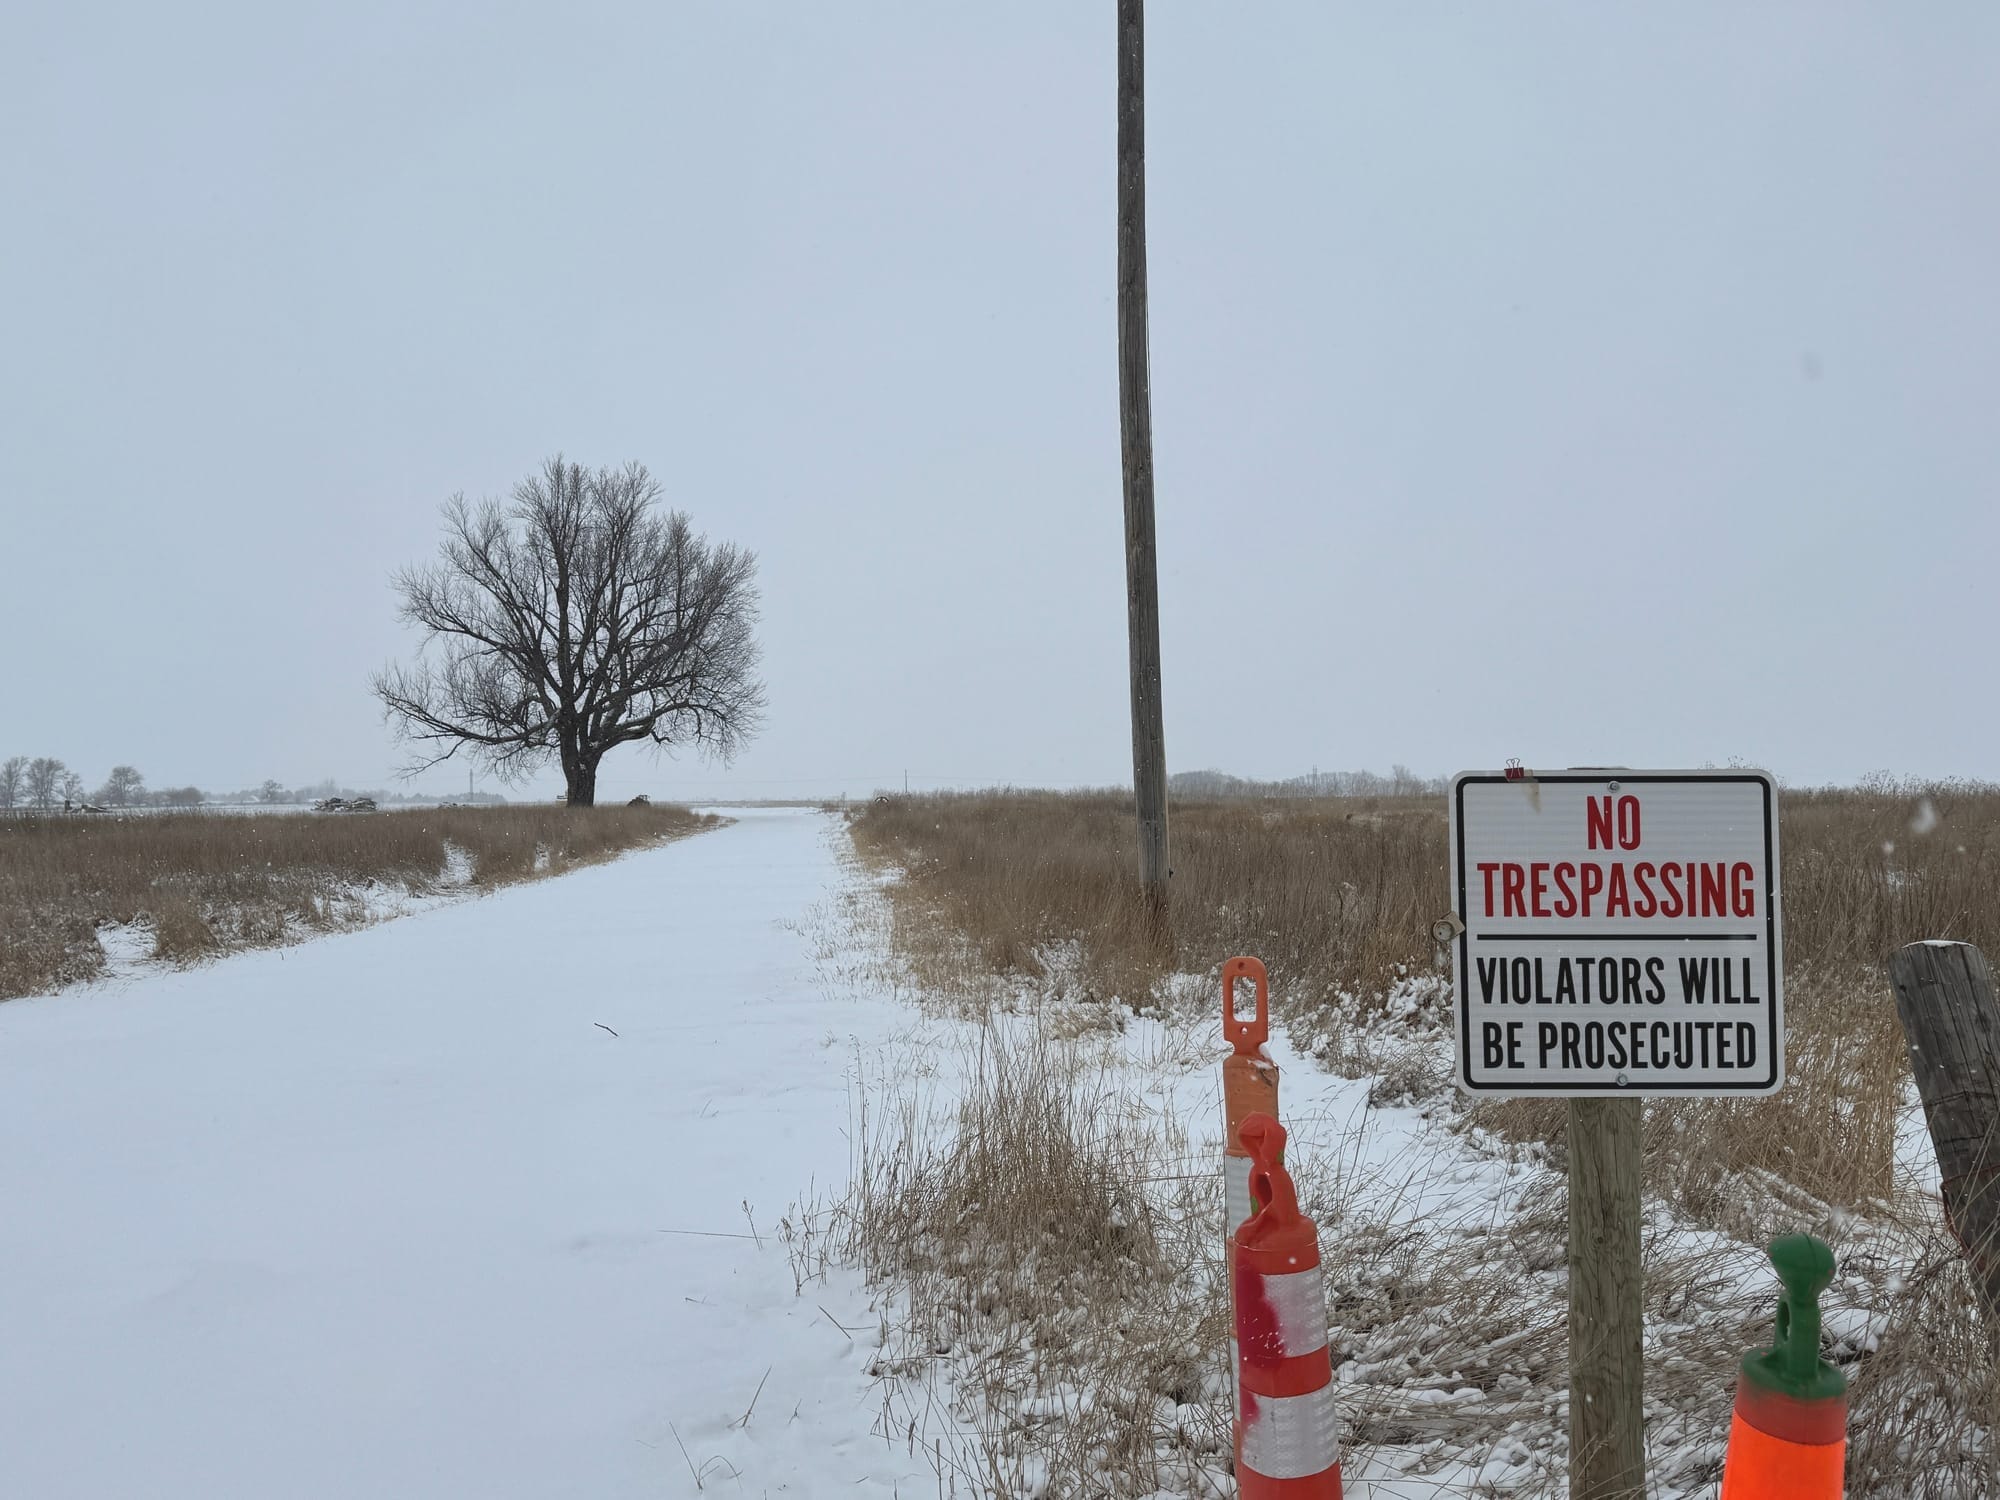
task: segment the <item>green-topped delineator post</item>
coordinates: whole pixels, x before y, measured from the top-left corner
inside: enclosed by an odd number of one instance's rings
[[[1745,1355],[1740,1370],[1720,1500],[1838,1500],[1843,1492],[1846,1422],[1846,1377],[1820,1357],[1821,1313],[1818,1297],[1832,1282],[1836,1264],[1831,1249],[1820,1240],[1804,1234],[1782,1237],[1770,1246],[1770,1257],[1783,1285],[1771,1347]]]
[[[1774,1344],[1770,1350],[1744,1356],[1742,1374],[1763,1388],[1801,1400],[1825,1400],[1845,1396],[1846,1376],[1819,1356],[1822,1317],[1818,1297],[1832,1281],[1835,1265],[1830,1247],[1813,1236],[1801,1234],[1779,1238],[1768,1251],[1784,1288],[1777,1314]]]

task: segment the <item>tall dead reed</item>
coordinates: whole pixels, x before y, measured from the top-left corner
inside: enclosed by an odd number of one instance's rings
[[[856,846],[906,872],[898,913],[903,947],[934,961],[964,943],[986,970],[1039,975],[1051,947],[1075,945],[1082,979],[1094,997],[1142,1004],[1159,978],[1179,965],[1205,971],[1233,951],[1259,953],[1286,995],[1315,995],[1380,983],[1400,966],[1428,960],[1426,928],[1443,908],[1446,837],[1441,807],[1412,799],[1178,801],[1172,807],[1171,945],[1163,950],[1136,889],[1131,798],[1115,795],[1002,792],[885,799],[859,812],[851,825]],[[943,918],[950,943],[925,935]]]
[[[1161,950],[1136,890],[1131,798],[1119,794],[1001,792],[884,798],[852,815],[856,847],[902,868],[915,921],[941,915],[988,969],[1035,975],[1052,943],[1074,943],[1103,997],[1142,1001],[1150,985],[1175,964],[1204,971],[1235,950],[1264,956],[1279,992],[1311,1002],[1337,990],[1383,997],[1399,975],[1428,969],[1434,957],[1428,926],[1448,907],[1446,822],[1441,798],[1177,800],[1171,807],[1171,949]],[[2000,954],[2000,788],[1958,783],[1877,783],[1866,788],[1785,792],[1780,803],[1787,960],[1794,972],[1874,971],[1899,944],[1921,937],[1961,938]]]

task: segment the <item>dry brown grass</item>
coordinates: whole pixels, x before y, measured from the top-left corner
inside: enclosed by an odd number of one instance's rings
[[[1175,802],[1172,811],[1171,948],[1159,948],[1136,890],[1131,799],[1112,794],[1004,793],[890,798],[858,811],[851,824],[856,847],[907,872],[898,900],[899,946],[935,967],[955,960],[962,942],[981,969],[1040,977],[1050,945],[1076,943],[1085,997],[1144,1003],[1158,979],[1180,966],[1206,971],[1234,951],[1264,957],[1277,992],[1300,998],[1381,984],[1401,966],[1429,962],[1428,925],[1445,907],[1446,830],[1441,810],[1433,804],[1371,800],[1305,799]]]
[[[1234,951],[1265,958],[1280,1007],[1337,1063],[1379,1072],[1379,1038],[1365,1028],[1401,987],[1439,972],[1428,925],[1448,907],[1444,807],[1428,799],[1242,799],[1176,803],[1172,810],[1171,948],[1159,947],[1135,890],[1131,799],[1110,794],[993,793],[884,799],[853,814],[856,847],[905,873],[893,891],[896,943],[933,984],[964,983],[966,969],[1049,979],[1058,953],[1064,982],[1080,975],[1081,996],[1144,1005],[1172,970],[1208,971]],[[2000,953],[2000,790],[1952,783],[1876,786],[1786,793],[1781,803],[1790,1083],[1775,1099],[1722,1102],[1658,1101],[1649,1107],[1649,1159],[1658,1187],[1705,1221],[1740,1229],[1760,1208],[1744,1184],[1764,1175],[1833,1205],[1860,1205],[1891,1197],[1893,1121],[1903,1106],[1908,1064],[1880,965],[1897,945],[1923,937],[1963,938]],[[1560,1100],[1484,1101],[1473,1121],[1511,1138],[1540,1140],[1559,1152],[1564,1112]],[[1419,1095],[1449,1082],[1414,1048],[1396,1058],[1394,1086]]]
[[[1259,954],[1272,972],[1274,991],[1308,1007],[1342,993],[1380,999],[1399,976],[1429,969],[1434,956],[1428,925],[1449,907],[1444,804],[1430,799],[1240,799],[1175,802],[1172,808],[1171,950],[1158,948],[1136,892],[1131,798],[1107,793],[995,792],[887,798],[853,812],[856,847],[905,870],[911,951],[943,950],[916,930],[940,916],[988,970],[1040,975],[1043,951],[1056,942],[1080,942],[1085,975],[1101,996],[1142,1002],[1160,976],[1176,966],[1205,971],[1234,951]],[[1919,937],[1957,937],[2000,953],[2000,787],[1915,783],[1869,789],[1789,792],[1782,797],[1781,831],[1787,960],[1794,974],[1874,972],[1894,947]]]
[[[933,1118],[907,1092],[889,1096],[886,1113],[860,1115],[853,1188],[837,1213],[845,1256],[903,1291],[904,1318],[888,1328],[872,1373],[883,1382],[889,1428],[953,1432],[928,1444],[941,1493],[992,1497],[1211,1493],[1227,1466],[1226,1310],[1215,1278],[1220,1179],[1184,1170],[1185,1140],[1087,1039],[989,1020],[980,1030],[958,1108]],[[929,1408],[943,1390],[955,1401],[953,1421],[938,1423]]]
[[[1909,1108],[1907,1048],[1883,979],[1854,966],[1833,977],[1810,970],[1787,981],[1787,1086],[1775,1096],[1759,1099],[1654,1099],[1646,1102],[1644,1154],[1648,1187],[1694,1219],[1750,1240],[1769,1237],[1805,1213],[1883,1207],[1898,1198],[1894,1149],[1898,1122]],[[1467,1122],[1509,1139],[1539,1142],[1558,1166],[1565,1160],[1566,1101],[1559,1099],[1487,1099],[1465,1105]]]
[[[276,944],[303,930],[325,930],[366,919],[358,892],[380,885],[420,894],[437,888],[457,865],[478,886],[493,886],[575,867],[637,846],[693,832],[716,821],[682,808],[658,805],[574,810],[558,806],[402,810],[360,815],[235,815],[183,813],[125,817],[17,817],[0,820],[0,998],[33,993],[94,976],[106,963],[96,930],[106,924],[138,924],[150,931],[156,957],[189,963],[228,948]]]
[[[1870,1252],[1871,1268],[1887,1289],[1872,1309],[1877,1345],[1851,1369],[1847,1492],[1854,1496],[1893,1496],[1921,1500],[1982,1500],[2000,1493],[2000,1456],[1992,1437],[2000,1428],[2000,1360],[1982,1323],[1970,1313],[1974,1289],[1960,1248],[1936,1220],[1900,1226],[1880,1249]]]

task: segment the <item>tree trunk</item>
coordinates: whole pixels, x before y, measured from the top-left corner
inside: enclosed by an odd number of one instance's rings
[[[578,759],[565,764],[568,805],[574,807],[588,807],[594,805],[598,765],[595,759]]]

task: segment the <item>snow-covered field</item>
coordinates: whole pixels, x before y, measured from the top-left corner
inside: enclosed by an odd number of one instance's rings
[[[733,825],[608,864],[297,947],[0,1006],[0,1486],[0,1495],[36,1500],[266,1500],[270,1497],[653,1497],[706,1491],[906,1496],[924,1465],[868,1435],[871,1316],[857,1284],[839,1274],[800,1297],[776,1222],[809,1183],[841,1180],[855,1048],[882,1044],[910,1019],[906,1008],[826,986],[807,916],[841,880],[828,819],[792,810],[741,813]]]
[[[0,1498],[414,1497],[931,1496],[1011,1431],[1032,1435],[1079,1392],[1017,1388],[1010,1410],[974,1409],[966,1350],[907,1351],[898,1291],[829,1259],[826,1208],[846,1193],[859,1108],[920,1093],[930,1118],[945,1122],[979,1045],[979,1025],[910,1001],[839,821],[808,809],[738,809],[728,826],[615,861],[348,933],[187,970],[125,969],[112,981],[0,1007]],[[1326,1234],[1342,1236],[1342,1410],[1360,1441],[1346,1476],[1357,1499],[1541,1491],[1562,1472],[1560,1362],[1523,1363],[1525,1339],[1554,1347],[1546,1320],[1484,1348],[1396,1289],[1422,1276],[1485,1279],[1498,1305],[1560,1306],[1560,1245],[1524,1228],[1548,1168],[1471,1141],[1436,1110],[1396,1105],[1274,1039],[1296,1162]],[[1180,1004],[1141,1018],[1035,1001],[1001,1025],[1065,1024],[1172,1143],[1165,1174],[1210,1172],[1220,1123],[1216,1044],[1197,975]],[[1753,1248],[1659,1224],[1660,1253],[1699,1260],[1730,1351],[1766,1316],[1765,1273]],[[1683,1411],[1655,1410],[1652,1453],[1663,1496],[1711,1492],[1729,1394],[1724,1383]],[[1167,1494],[1220,1494],[1226,1469],[1196,1444]],[[1648,1329],[1653,1355],[1672,1367],[1690,1331],[1667,1321]],[[1866,1288],[1828,1318],[1866,1338]],[[1019,1486],[1034,1492],[1031,1440]]]

